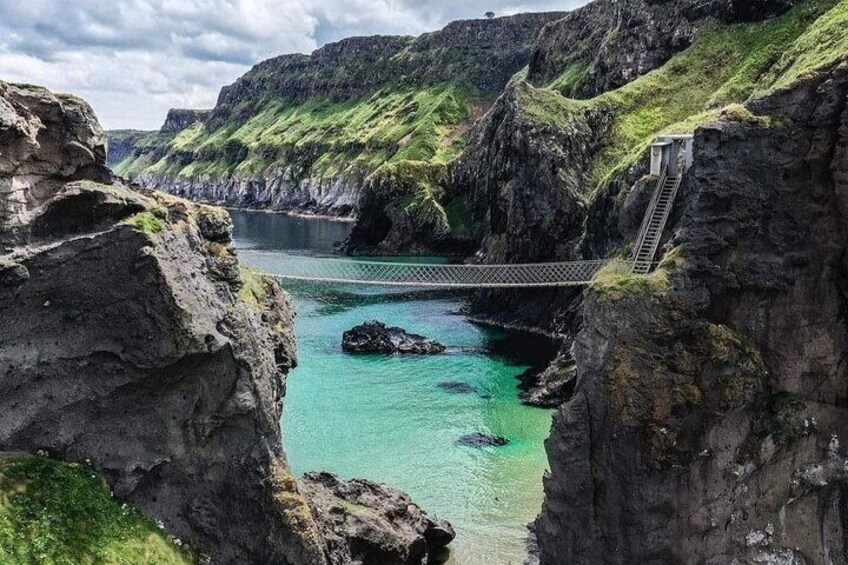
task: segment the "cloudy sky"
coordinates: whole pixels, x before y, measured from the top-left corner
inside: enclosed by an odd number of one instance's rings
[[[528,11],[569,10],[587,0],[120,0],[0,0],[0,80],[37,84],[84,97],[92,104],[105,128],[158,129],[169,107],[205,108],[214,105],[220,87],[230,83],[257,62],[285,52],[310,52],[327,42],[354,35],[391,34],[417,34],[439,28],[451,20],[478,17],[490,10],[502,15]]]

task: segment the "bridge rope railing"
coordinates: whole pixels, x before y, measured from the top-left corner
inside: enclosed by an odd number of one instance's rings
[[[266,274],[283,279],[318,282],[372,285],[448,288],[512,288],[578,286],[590,284],[595,274],[605,266],[615,261],[627,265],[625,261],[606,260],[594,260],[563,262],[516,264],[428,264],[408,262],[366,261],[346,259],[270,254],[264,261],[262,252],[248,251],[251,264]]]

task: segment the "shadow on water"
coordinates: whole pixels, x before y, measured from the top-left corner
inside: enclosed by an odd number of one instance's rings
[[[482,327],[484,338],[483,348],[486,355],[513,365],[522,365],[529,366],[531,370],[540,370],[549,364],[557,354],[561,341],[538,334],[528,332],[509,330],[494,329]]]
[[[318,252],[331,253],[337,245],[346,239],[352,228],[352,222],[327,219],[319,220],[277,213],[267,213],[229,209],[234,228],[236,248],[245,249],[271,249],[275,250],[294,249],[307,249]]]

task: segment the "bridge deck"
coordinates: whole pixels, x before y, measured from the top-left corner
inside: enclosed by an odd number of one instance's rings
[[[395,286],[450,288],[518,288],[580,286],[590,284],[595,274],[612,260],[601,260],[549,263],[487,265],[467,264],[438,264],[402,263],[382,261],[363,261],[352,259],[323,258],[289,255],[282,258],[278,255],[252,251],[243,252],[250,256],[249,263],[266,273],[284,279],[332,283]]]

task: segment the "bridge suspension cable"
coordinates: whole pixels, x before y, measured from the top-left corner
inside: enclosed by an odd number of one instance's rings
[[[325,258],[291,255],[283,256],[248,250],[239,252],[249,255],[249,263],[267,274],[284,279],[320,282],[373,285],[448,288],[516,288],[581,286],[590,284],[595,274],[606,265],[615,262],[630,265],[622,261],[600,260],[522,264],[427,264],[407,262],[365,261],[350,259]]]

